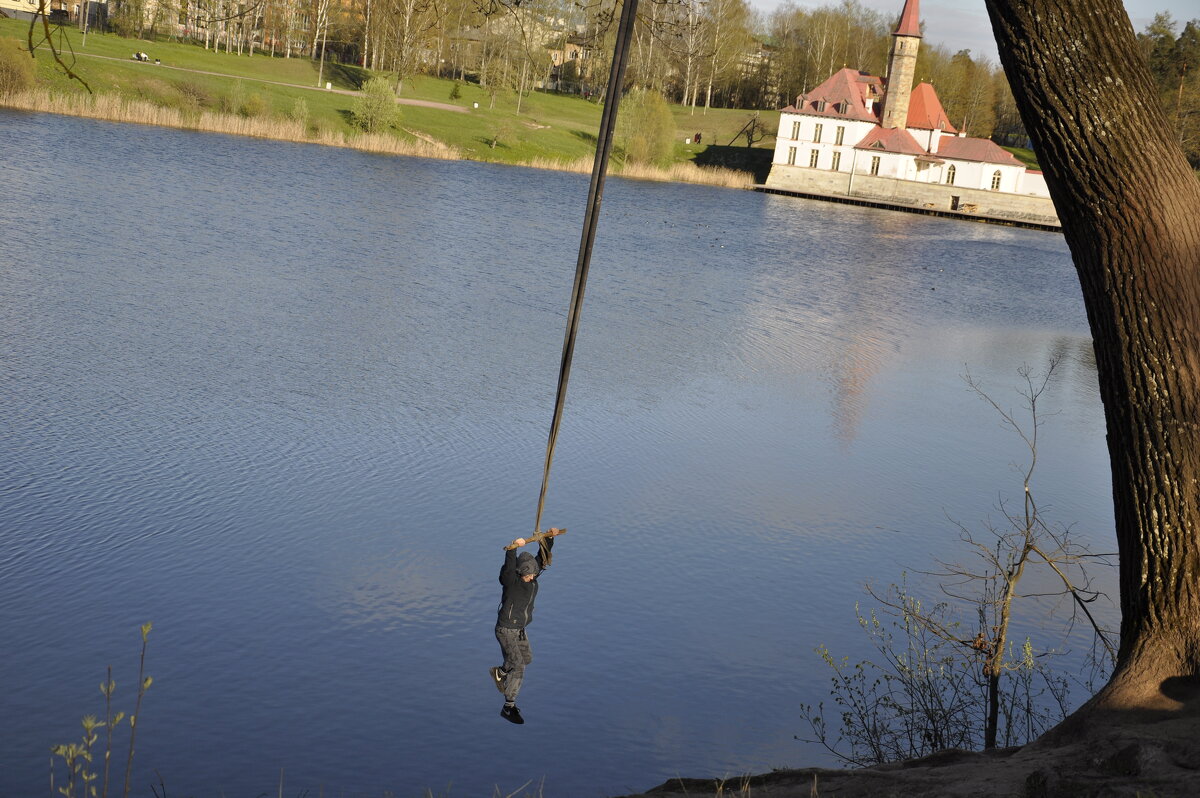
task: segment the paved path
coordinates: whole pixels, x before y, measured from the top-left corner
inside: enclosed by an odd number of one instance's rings
[[[360,95],[362,92],[340,89],[328,89],[312,86],[307,86],[225,73],[171,66],[164,64],[155,64],[151,62],[134,62],[142,65],[149,69],[167,69],[191,73],[225,77],[306,90],[336,93],[346,95]],[[469,109],[465,107],[432,101],[404,98],[396,98],[397,104],[425,107],[461,113],[468,113]],[[76,55],[92,58],[124,62],[133,60],[87,53],[76,53]]]

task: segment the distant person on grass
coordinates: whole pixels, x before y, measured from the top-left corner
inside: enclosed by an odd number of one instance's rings
[[[522,685],[525,667],[532,662],[532,654],[525,628],[532,620],[535,599],[538,591],[537,578],[545,568],[545,559],[552,547],[554,538],[562,531],[552,527],[540,544],[537,557],[523,551],[518,557],[516,550],[530,542],[523,538],[517,538],[506,552],[504,564],[498,577],[503,589],[495,632],[504,660],[504,665],[490,669],[496,688],[506,696],[501,716],[515,724],[523,724],[524,720],[515,702]]]

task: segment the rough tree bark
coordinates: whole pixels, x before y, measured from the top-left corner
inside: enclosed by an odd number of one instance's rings
[[[1174,140],[1121,0],[986,0],[1004,68],[1047,179],[1079,277],[1094,341],[1100,390],[1106,416],[1120,569],[1121,643],[1115,672],[1109,684],[1078,713],[1079,718],[1110,710],[1176,710],[1196,694],[1200,667],[1200,426],[1200,184]]]

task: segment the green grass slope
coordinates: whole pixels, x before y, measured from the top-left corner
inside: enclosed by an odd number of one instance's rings
[[[330,82],[335,92],[318,88],[319,64],[306,58],[214,52],[194,43],[129,39],[110,34],[88,33],[85,45],[76,29],[61,30],[66,58],[96,93],[116,95],[182,109],[223,111],[247,116],[304,117],[313,132],[353,132],[350,114],[355,92],[372,73],[358,67],[326,63],[320,83]],[[512,92],[495,97],[472,83],[459,84],[457,99],[450,99],[455,81],[418,76],[404,80],[401,97],[458,106],[463,112],[404,104],[396,135],[403,139],[433,139],[456,147],[466,158],[523,164],[537,159],[570,162],[592,157],[601,110],[598,104],[577,96],[532,92],[519,99]],[[672,108],[678,131],[675,158],[678,162],[700,160],[711,145],[728,145],[754,114],[749,110]],[[84,87],[66,77],[43,48],[35,58],[39,85],[57,92],[82,93]],[[0,18],[0,44],[25,46],[28,22]],[[770,131],[778,125],[778,112],[762,112],[760,119]],[[136,62],[130,57],[134,51],[147,52],[152,62]],[[699,131],[702,135],[701,145],[683,143]],[[773,147],[773,136],[758,142],[759,148]]]

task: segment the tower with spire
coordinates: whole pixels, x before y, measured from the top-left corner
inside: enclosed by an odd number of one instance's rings
[[[919,46],[921,38],[918,0],[906,0],[896,31],[892,34],[893,40],[888,69],[886,91],[881,120],[882,127],[890,129],[906,127]]]

